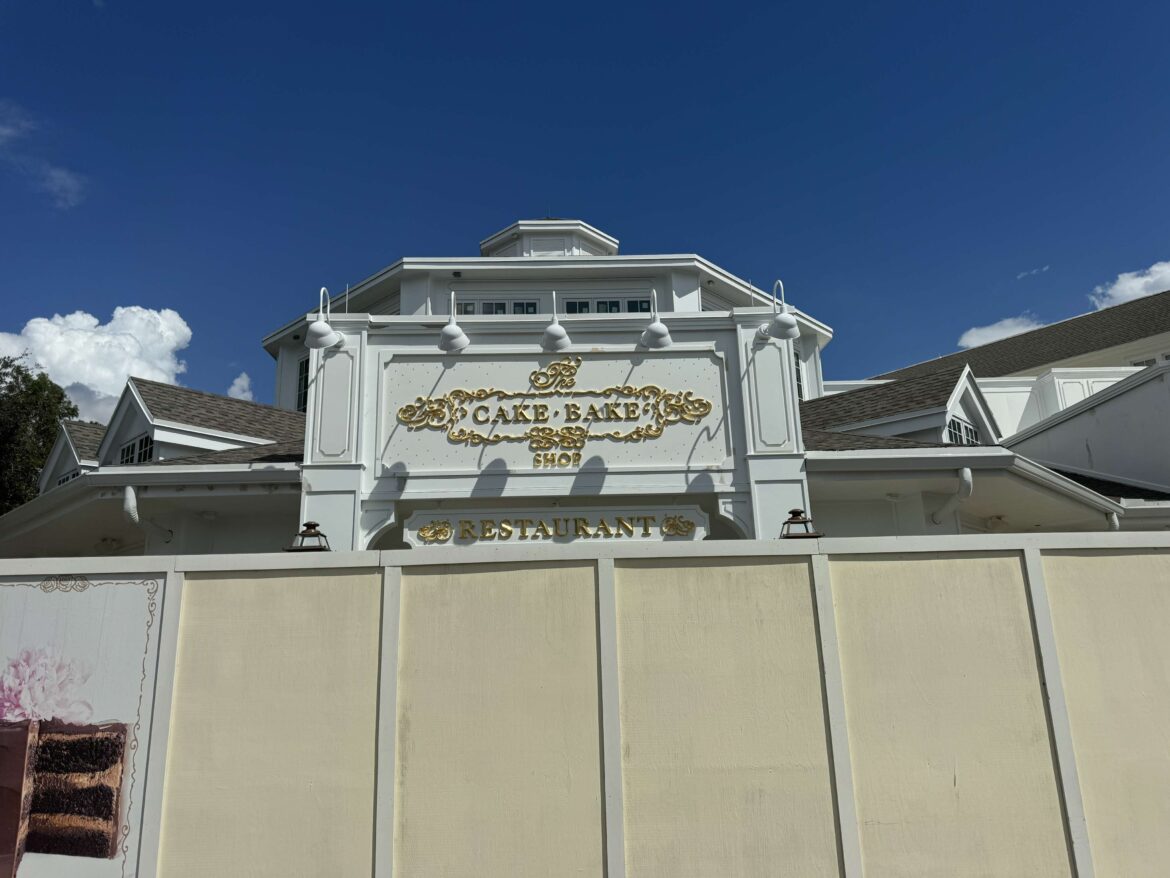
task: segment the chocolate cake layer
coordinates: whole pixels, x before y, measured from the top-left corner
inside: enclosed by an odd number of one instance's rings
[[[35,720],[17,723],[0,723],[0,878],[13,878],[25,851],[34,786],[34,771],[39,725]]]
[[[35,792],[32,798],[27,850],[33,852],[104,858],[114,857],[119,835],[119,801],[126,754],[127,728],[124,724],[83,726],[54,723],[41,724],[41,741],[36,758]]]

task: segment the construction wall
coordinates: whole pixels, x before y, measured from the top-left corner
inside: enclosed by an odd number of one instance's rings
[[[37,648],[91,665],[93,720],[116,720],[131,729],[115,855],[110,861],[27,853],[18,875],[476,876],[1020,876],[1162,875],[1170,854],[1165,827],[1170,820],[1170,538],[1139,534],[581,546],[528,550],[445,549],[386,553],[5,562],[0,581],[0,660]]]

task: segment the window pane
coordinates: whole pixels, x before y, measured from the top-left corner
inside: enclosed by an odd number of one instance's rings
[[[456,311],[457,315],[474,315],[476,312],[476,306],[474,302],[456,302]]]
[[[307,407],[307,397],[309,366],[309,361],[307,356],[299,361],[298,366],[297,384],[295,405],[298,412],[305,412]]]
[[[566,314],[586,314],[590,313],[590,302],[586,300],[570,300],[566,302]]]
[[[651,309],[651,304],[649,299],[631,299],[626,301],[626,310],[630,313],[649,313]]]
[[[533,315],[537,313],[537,303],[534,301],[518,301],[512,303],[513,314],[529,315]]]

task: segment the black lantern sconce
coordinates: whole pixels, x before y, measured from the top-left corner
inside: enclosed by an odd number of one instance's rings
[[[821,538],[824,534],[814,531],[811,517],[805,515],[804,509],[791,509],[789,518],[782,524],[781,538]]]
[[[319,524],[312,521],[304,522],[304,530],[298,533],[293,542],[285,551],[296,552],[331,551],[327,536],[318,530]]]

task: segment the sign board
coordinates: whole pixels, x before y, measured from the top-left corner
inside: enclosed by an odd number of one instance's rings
[[[382,460],[387,468],[405,467],[406,471],[477,468],[499,458],[512,471],[576,468],[588,462],[608,466],[637,465],[721,466],[731,453],[724,422],[723,361],[710,350],[659,354],[632,359],[628,355],[558,356],[511,356],[492,361],[395,355],[383,365],[382,449],[394,448],[394,460]],[[417,394],[420,387],[429,388],[425,396]]]
[[[666,505],[659,507],[648,505],[628,507],[589,507],[567,508],[563,506],[507,508],[497,510],[445,508],[441,510],[416,513],[406,521],[404,529],[405,542],[416,547],[497,543],[565,543],[583,540],[663,541],[676,540],[701,540],[708,535],[708,517],[695,505]]]

